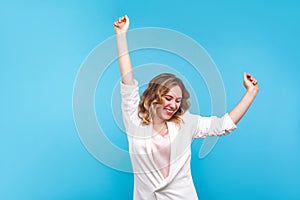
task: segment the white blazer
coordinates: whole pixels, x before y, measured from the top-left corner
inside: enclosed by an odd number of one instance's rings
[[[127,135],[129,146],[129,151],[134,174],[134,200],[153,200],[157,199],[162,200],[181,200],[185,199],[190,200],[194,200],[198,199],[196,191],[193,182],[190,169],[191,151],[191,143],[194,138],[204,138],[208,136],[218,136],[225,135],[237,128],[227,113],[222,118],[212,117],[202,117],[198,115],[194,115],[187,112],[181,116],[183,122],[180,126],[172,122],[167,122],[170,137],[171,149],[169,174],[165,179],[153,160],[151,148],[151,137],[153,133],[152,125],[146,126],[141,125],[141,120],[138,116],[138,106],[140,101],[138,84],[136,80],[134,85],[125,85],[121,82],[122,109],[123,119]]]

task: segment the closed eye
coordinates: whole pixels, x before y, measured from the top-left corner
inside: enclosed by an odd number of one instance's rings
[[[168,101],[172,101],[170,100],[174,99],[174,97],[169,95],[165,95],[164,98]],[[178,98],[174,101],[176,101],[176,103],[181,103],[182,98],[180,98],[182,97]]]
[[[168,101],[171,101],[172,99],[172,97],[167,96],[164,98]]]

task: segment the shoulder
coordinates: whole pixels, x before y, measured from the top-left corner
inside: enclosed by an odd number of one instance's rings
[[[182,120],[188,120],[195,119],[201,117],[201,116],[196,114],[190,113],[188,110],[181,116]]]
[[[181,117],[182,121],[182,125],[186,127],[192,127],[196,125],[201,117],[200,115],[195,114],[191,113],[188,111],[186,111]]]
[[[136,80],[134,80],[134,84],[132,85],[124,84],[121,80],[120,83],[120,87],[121,93],[126,93],[131,92],[137,90],[137,92],[139,88],[138,83],[138,81]]]

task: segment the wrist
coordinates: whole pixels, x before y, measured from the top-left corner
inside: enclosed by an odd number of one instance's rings
[[[116,36],[119,37],[126,37],[126,33],[128,32],[125,31],[119,31],[121,32],[116,32]]]
[[[259,90],[257,86],[253,86],[248,88],[247,87],[247,92],[246,93],[250,95],[255,97],[257,94]]]

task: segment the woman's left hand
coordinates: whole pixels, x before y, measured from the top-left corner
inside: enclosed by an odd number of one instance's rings
[[[244,72],[244,85],[248,92],[249,91],[254,92],[258,92],[259,88],[258,87],[258,81],[250,74],[246,74],[248,73]]]

